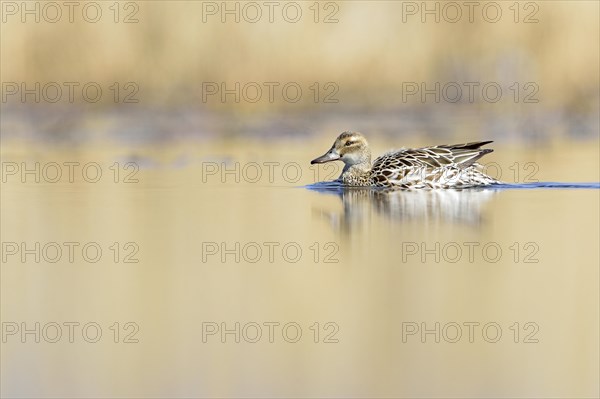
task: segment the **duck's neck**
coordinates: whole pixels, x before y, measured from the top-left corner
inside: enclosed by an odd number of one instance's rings
[[[355,186],[366,186],[370,185],[370,179],[371,165],[369,161],[366,161],[361,163],[349,165],[345,164],[344,168],[340,177],[343,183],[348,185]]]

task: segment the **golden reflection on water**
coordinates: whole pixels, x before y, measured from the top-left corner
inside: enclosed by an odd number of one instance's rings
[[[482,222],[481,208],[495,195],[496,191],[492,189],[446,190],[428,191],[424,190],[406,191],[375,191],[368,189],[346,189],[342,191],[329,193],[339,197],[343,205],[343,211],[337,213],[328,211],[322,208],[315,210],[315,214],[319,214],[330,221],[332,227],[348,233],[358,228],[374,213],[391,221],[402,223],[413,221],[419,221],[432,225],[438,225],[442,223],[451,223],[477,226]]]
[[[589,397],[598,396],[599,190],[533,190],[372,193],[353,189],[340,195],[310,191],[300,186],[315,182],[316,173],[332,173],[309,168],[308,162],[320,143],[293,150],[287,143],[243,148],[226,144],[185,144],[138,150],[110,147],[36,151],[16,144],[2,149],[2,162],[98,162],[104,174],[99,183],[89,183],[76,176],[76,183],[22,182],[10,175],[2,184],[1,199],[3,258],[1,273],[1,304],[4,340],[1,347],[3,397],[265,397],[311,397],[552,396]],[[599,181],[597,146],[584,143],[536,150],[497,146],[489,160],[502,165],[506,181],[516,160],[522,165],[533,160],[540,167],[535,177],[542,181]],[[36,263],[31,255],[7,255],[6,242],[28,245],[56,243],[64,250],[60,260],[52,264],[49,251]],[[257,162],[265,174],[255,184],[206,168]],[[269,182],[263,162],[300,164],[302,173],[298,182],[276,172]],[[112,165],[118,161],[121,173],[131,159],[138,164],[137,183],[115,183]],[[87,343],[80,329],[89,322],[98,323],[103,334],[96,343]],[[103,251],[97,263],[87,262],[79,249],[87,243],[96,243]],[[16,325],[32,329],[40,322],[40,342],[35,344],[35,334],[7,334]],[[65,253],[65,242],[81,243],[71,263]],[[50,344],[53,333],[51,322],[62,326],[62,339]],[[239,344],[234,332],[221,337],[221,327],[233,329],[240,322]],[[79,323],[71,344],[65,322]],[[422,336],[423,327],[433,331]]]

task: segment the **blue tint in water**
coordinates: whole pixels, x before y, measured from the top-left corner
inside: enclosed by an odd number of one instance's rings
[[[534,189],[538,188],[561,189],[600,189],[600,183],[573,183],[551,182],[537,182],[533,183],[529,183],[509,184],[507,183],[490,186],[488,188],[499,189]]]
[[[600,182],[582,183],[545,182],[536,182],[534,183],[524,183],[514,184],[506,183],[480,187],[476,187],[469,189],[461,189],[464,190],[472,190],[470,189],[480,190],[484,189],[489,190],[518,189],[600,189]],[[356,189],[363,190],[369,188],[363,187],[347,187],[338,181],[330,181],[326,182],[320,182],[308,185],[304,187],[310,190],[321,192],[338,192],[350,189]],[[372,190],[378,191],[383,189],[376,188],[372,188]]]

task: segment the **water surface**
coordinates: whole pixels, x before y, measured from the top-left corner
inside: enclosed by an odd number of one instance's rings
[[[41,149],[18,143],[2,148],[2,162],[98,163],[104,175],[94,184],[76,174],[71,184],[65,176],[57,183],[10,175],[1,188],[2,241],[43,247],[49,243],[79,242],[72,263],[65,254],[54,264],[51,246],[37,264],[32,256],[9,255],[2,265],[2,322],[53,324],[98,322],[104,335],[94,344],[77,335],[70,344],[65,326],[60,341],[50,344],[51,326],[36,344],[33,336],[8,335],[2,346],[2,395],[13,397],[59,396],[64,397],[327,397],[420,397],[445,396],[476,397],[552,396],[587,397],[598,395],[599,205],[597,147],[585,143],[539,149],[502,145],[487,160],[500,166],[504,181],[533,189],[489,189],[379,193],[369,190],[342,190],[315,182],[337,178],[339,166],[313,168],[307,163],[331,143],[325,138],[305,143],[180,143],[162,147],[84,146],[78,149]],[[85,260],[78,249],[87,243],[96,243],[104,251],[96,263]],[[593,182],[547,190],[542,182]],[[234,331],[239,322],[239,333],[221,335],[221,327]],[[125,167],[129,161],[137,165],[135,173]],[[120,172],[115,184],[114,162]]]

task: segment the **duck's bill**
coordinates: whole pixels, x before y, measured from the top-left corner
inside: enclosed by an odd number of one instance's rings
[[[324,163],[337,160],[340,159],[340,155],[335,152],[331,150],[325,154],[311,161],[311,164]]]

